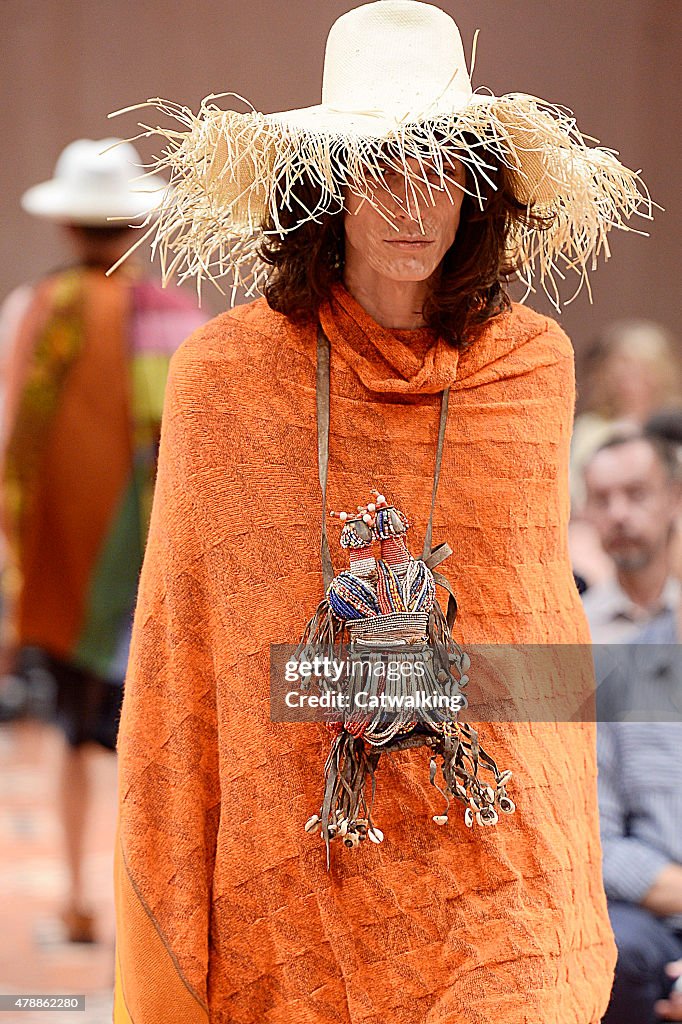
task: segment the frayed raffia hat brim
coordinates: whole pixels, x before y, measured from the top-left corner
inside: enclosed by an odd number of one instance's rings
[[[163,138],[166,147],[149,172],[170,171],[170,186],[155,213],[155,222],[137,244],[153,234],[152,249],[159,254],[164,278],[195,278],[199,289],[204,279],[255,295],[262,289],[268,270],[258,255],[265,222],[282,232],[281,211],[299,209],[297,224],[343,209],[343,189],[347,188],[376,206],[377,186],[388,163],[407,175],[407,205],[418,219],[419,201],[427,201],[435,188],[451,189],[450,160],[457,158],[469,168],[473,194],[483,206],[480,185],[491,176],[491,154],[504,164],[513,194],[529,211],[543,214],[548,227],[541,229],[518,220],[507,243],[515,270],[531,292],[537,281],[558,309],[560,280],[571,270],[578,274],[577,294],[600,255],[609,256],[607,234],[610,229],[634,230],[625,223],[634,214],[651,220],[653,204],[639,173],[624,167],[613,150],[587,145],[570,111],[521,92],[498,97],[477,94],[461,109],[422,120],[395,122],[373,112],[340,111],[321,106],[271,115],[220,109],[214,102],[219,96],[207,96],[196,115],[187,108],[157,98],[130,110],[149,106],[176,120],[183,131],[141,124],[141,136]],[[319,199],[314,209],[301,208],[296,186],[305,176],[318,187]],[[432,169],[440,173],[440,185],[433,186]],[[407,165],[414,158],[424,173]]]

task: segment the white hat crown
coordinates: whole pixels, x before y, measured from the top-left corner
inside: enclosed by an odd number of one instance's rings
[[[378,0],[352,10],[340,17],[331,28],[326,45],[322,92],[322,105],[331,109],[366,113],[403,120],[409,115],[427,117],[465,108],[471,99],[472,90],[459,29],[451,17],[437,7],[414,0]]]
[[[79,139],[68,144],[57,159],[53,178],[28,189],[21,198],[22,206],[28,213],[56,220],[95,226],[107,226],[111,219],[133,220],[145,215],[159,205],[166,183],[161,177],[151,176],[135,181],[144,171],[141,158],[133,145],[118,138],[106,138],[101,140]]]
[[[141,161],[137,152],[131,144],[115,138],[109,138],[100,140],[80,139],[67,145],[58,158],[53,177],[74,190],[92,189],[104,189],[108,191],[128,190],[131,177],[142,172]]]

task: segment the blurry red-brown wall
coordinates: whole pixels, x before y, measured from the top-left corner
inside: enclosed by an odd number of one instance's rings
[[[108,121],[107,112],[159,95],[196,108],[204,95],[230,90],[249,98],[258,110],[273,111],[318,102],[326,32],[335,18],[354,5],[352,0],[248,0],[174,0],[1,0],[3,44],[2,231],[0,242],[0,294],[64,261],[66,254],[56,227],[24,214],[18,202],[23,189],[51,176],[58,152],[76,137],[134,136],[137,118],[130,114]],[[612,261],[602,265],[592,280],[593,306],[585,292],[563,311],[561,320],[579,348],[605,320],[628,315],[652,317],[676,329],[681,224],[680,179],[679,55],[682,36],[681,0],[623,0],[618,4],[597,0],[441,0],[440,5],[457,19],[469,54],[474,30],[481,29],[473,84],[489,86],[494,92],[525,91],[572,108],[583,131],[620,152],[622,161],[642,172],[655,200],[666,208],[651,225],[641,222],[635,226],[651,232],[648,239],[629,233],[611,232]],[[207,288],[206,307],[217,312],[224,300]],[[550,310],[540,295],[527,300],[538,308]],[[147,159],[153,150],[144,139],[138,146]]]

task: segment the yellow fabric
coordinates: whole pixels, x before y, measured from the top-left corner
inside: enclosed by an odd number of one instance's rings
[[[121,981],[120,969],[118,960],[118,956],[116,953],[115,968],[115,984],[114,1001],[113,1024],[134,1024],[129,1014],[124,1000]]]
[[[213,1024],[597,1024],[607,1004],[616,956],[602,887],[593,724],[483,723],[482,741],[515,776],[510,791],[518,810],[493,829],[467,829],[458,815],[444,828],[430,821],[443,805],[428,780],[428,760],[422,749],[381,758],[374,817],[387,839],[351,852],[332,844],[331,874],[326,871],[324,844],[302,826],[319,807],[329,735],[321,724],[276,724],[269,719],[269,644],[295,643],[322,594],[315,402],[315,328],[295,326],[259,301],[218,317],[188,339],[172,362],[150,536],[140,586],[120,734],[120,837],[130,876],[187,986],[208,1009]],[[376,485],[414,522],[408,544],[419,551],[428,516],[442,381],[452,384],[433,543],[448,540],[455,553],[442,566],[460,601],[455,637],[467,643],[584,644],[589,635],[567,557],[568,457],[574,398],[573,352],[557,324],[520,306],[488,324],[467,352],[450,351],[426,332],[389,332],[380,328],[340,289],[322,313],[332,341],[328,508],[353,508]],[[168,953],[120,958],[127,1005],[167,982]],[[119,880],[116,894],[119,943],[131,949],[138,922]],[[567,693],[587,687],[572,671],[554,681]],[[331,534],[336,569],[345,564]],[[186,1022],[179,1009],[165,1023]]]
[[[133,401],[139,418],[148,421],[157,422],[161,420],[163,408],[163,400],[168,369],[168,358],[165,353],[143,352],[137,355],[131,366],[133,395]]]

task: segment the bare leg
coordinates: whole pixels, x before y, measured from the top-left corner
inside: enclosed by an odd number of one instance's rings
[[[63,827],[69,884],[65,917],[65,921],[70,932],[81,932],[89,927],[78,919],[90,916],[84,904],[83,864],[84,844],[91,794],[91,768],[88,743],[75,748],[65,744],[62,766],[59,808]]]

